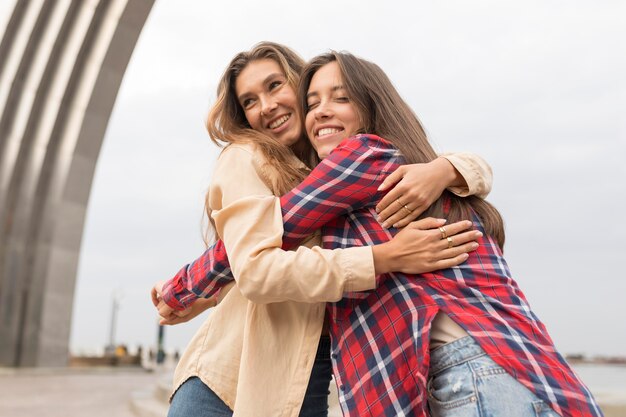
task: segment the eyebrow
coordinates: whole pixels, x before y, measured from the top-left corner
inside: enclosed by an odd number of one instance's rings
[[[266,84],[271,80],[278,77],[285,77],[285,75],[281,73],[270,73],[262,82],[262,84]],[[248,93],[245,93],[237,97],[239,101],[240,102],[248,96]]]
[[[339,90],[345,90],[345,87],[342,85],[338,85],[333,87],[332,87],[331,91],[334,92],[338,91]],[[307,93],[306,98],[307,99],[311,98],[310,97],[319,95],[319,93],[315,92]]]

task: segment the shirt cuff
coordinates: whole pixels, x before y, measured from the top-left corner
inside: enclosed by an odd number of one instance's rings
[[[449,153],[439,155],[448,160],[461,175],[464,179],[467,185],[468,186],[448,187],[448,190],[458,196],[463,197],[474,195],[483,198],[490,192],[483,176],[487,174],[480,172],[480,169],[469,161],[466,154],[460,153]]]
[[[188,302],[196,299],[195,294],[191,293],[185,286],[183,276],[186,275],[186,267],[183,267],[175,277],[165,283],[161,296],[164,302],[170,307],[176,311],[185,310],[191,302]]]
[[[376,288],[376,279],[374,267],[374,263],[372,250],[370,246],[354,247],[343,249],[342,258],[342,264],[346,272],[344,292],[355,292],[371,290]]]

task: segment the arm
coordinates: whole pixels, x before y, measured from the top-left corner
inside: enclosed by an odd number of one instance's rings
[[[199,298],[211,298],[217,296],[222,288],[234,280],[224,245],[223,241],[219,240],[212,245],[198,258],[190,264],[184,266],[173,278],[162,284],[159,295],[168,307],[176,311],[181,311],[187,309]]]
[[[370,248],[355,248],[332,251],[326,251],[319,248],[300,248],[295,252],[286,253],[279,249],[297,246],[301,240],[319,227],[321,223],[310,223],[306,232],[300,236],[286,235],[284,242],[281,228],[283,220],[289,229],[300,225],[297,221],[303,212],[285,211],[281,219],[281,208],[276,198],[266,198],[259,195],[252,197],[242,197],[213,213],[220,236],[232,236],[230,252],[238,255],[234,265],[241,265],[236,271],[240,290],[249,298],[258,302],[280,301],[290,299],[309,302],[318,301],[331,301],[341,298],[343,292],[372,289],[375,285],[372,269],[378,274],[394,270],[415,273],[435,270],[459,264],[464,260],[464,254],[471,249],[470,241],[476,237],[469,232],[456,235],[455,240],[459,246],[450,250],[440,245],[438,225],[433,219],[425,219],[403,235],[399,234],[390,242]],[[176,304],[176,300],[192,301],[198,296],[211,297],[216,289],[231,281],[232,277],[223,243],[219,241],[192,264],[182,269],[164,291],[163,297],[167,304],[179,311],[188,304]],[[224,189],[231,195],[236,189],[226,178],[215,178],[215,195],[221,197],[211,203],[212,207],[223,206]],[[351,194],[352,202],[372,201],[370,194],[377,185],[356,190],[366,190],[365,195]],[[299,187],[283,198],[289,200],[291,195],[301,195],[301,187],[316,187],[314,174]],[[254,221],[240,222],[229,222],[232,212],[244,212],[249,214]],[[459,223],[446,226],[451,236],[464,231],[470,226]],[[235,172],[242,172],[253,167],[253,162],[239,166]],[[429,235],[414,232],[435,227]],[[258,187],[263,194],[270,194],[269,190]],[[340,193],[332,195],[348,202]],[[413,265],[413,269],[404,271],[406,264]],[[344,157],[336,154],[333,158],[339,160]],[[314,172],[327,169],[323,165]],[[366,165],[367,157],[359,163]],[[257,175],[253,170],[246,175]],[[338,164],[335,169],[344,172]],[[331,163],[332,157],[325,164]]]
[[[256,302],[268,302],[288,300],[310,302],[340,300],[345,292],[372,289],[375,285],[374,265],[371,247],[360,247],[341,250],[327,250],[317,247],[309,248],[297,246],[312,233],[307,234],[292,242],[295,251],[281,251],[283,231],[281,210],[278,198],[274,196],[258,174],[263,164],[250,149],[237,146],[224,151],[218,162],[210,191],[209,203],[217,233],[223,240],[239,290],[246,296]],[[266,261],[248,264],[252,249],[260,245],[275,248],[260,256]],[[255,190],[241,191],[243,182],[255,184]],[[246,269],[247,274],[241,274],[241,269]]]
[[[303,238],[338,217],[360,208],[373,205],[380,195],[378,188],[386,174],[397,167],[398,152],[387,142],[377,137],[372,144],[368,136],[357,139],[349,140],[335,150],[313,170],[301,184],[280,199],[285,234],[261,241],[253,246],[227,246],[228,253],[236,253],[241,259],[237,266],[232,262],[235,275],[239,277],[239,286],[242,292],[254,301],[282,301],[291,286],[300,286],[298,282],[290,279],[280,280],[280,291],[276,291],[263,275],[254,274],[259,269],[274,268],[273,272],[280,274],[280,269],[275,269],[272,255],[281,252],[280,245],[286,248],[293,247]],[[419,273],[457,265],[463,261],[461,253],[471,250],[472,244],[468,242],[477,236],[472,232],[463,233],[454,239],[467,245],[452,249],[461,251],[454,254],[445,253],[440,233],[435,224],[422,223],[405,232],[412,237],[400,244],[391,252],[396,258],[405,250],[415,256],[406,263],[407,257],[391,265],[382,264],[377,272],[384,273],[392,270],[410,273]],[[359,291],[369,289],[346,276],[347,281],[343,287],[343,291]],[[457,233],[470,227],[470,222],[460,222],[445,227]],[[316,270],[298,265],[299,275],[306,275]],[[374,256],[383,248],[383,244],[373,246]],[[398,233],[389,244],[407,235]],[[316,299],[314,295],[304,294],[311,301]],[[316,281],[317,277],[308,276],[308,281]],[[329,285],[333,277],[328,277]],[[385,253],[380,257],[385,260]],[[430,263],[425,258],[436,262]],[[370,288],[374,286],[369,282]]]
[[[443,192],[446,188],[451,192],[462,197],[474,195],[484,198],[490,192],[493,178],[490,166],[480,156],[470,153],[451,153],[442,155],[429,163],[419,164],[403,165],[386,178],[381,187],[381,191],[391,189],[379,203],[376,208],[384,227],[403,227],[423,213]]]
[[[376,190],[384,173],[394,164],[398,153],[385,141],[386,150],[371,148],[366,137],[361,141],[355,140],[333,152],[297,187],[279,200],[275,197],[247,197],[236,200],[213,212],[213,218],[219,235],[223,238],[240,291],[251,300],[260,303],[290,300],[309,302],[339,300],[344,293],[374,289],[377,283],[373,271],[380,273],[395,271],[418,273],[457,265],[465,260],[467,252],[475,248],[476,231],[458,233],[469,228],[472,222],[466,221],[445,226],[461,246],[449,248],[437,227],[443,223],[432,218],[404,230],[390,241],[380,245],[331,250],[299,247],[294,251],[285,252],[281,247],[290,248],[298,245],[300,241],[334,218],[364,205],[373,205],[377,197]],[[228,222],[233,212],[247,212],[254,221]],[[381,152],[394,155],[390,157],[376,155]],[[220,202],[211,202],[211,207],[218,207]]]

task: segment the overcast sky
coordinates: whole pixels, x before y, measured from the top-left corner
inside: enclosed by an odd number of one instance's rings
[[[496,180],[489,200],[499,208],[507,225],[506,256],[513,273],[537,314],[546,324],[558,347],[566,353],[626,355],[626,274],[621,263],[626,253],[626,169],[622,160],[626,157],[626,53],[626,4],[621,1],[422,1],[319,0],[315,2],[271,1],[208,2],[199,0],[180,2],[157,1],[140,38],[128,68],[108,128],[95,175],[85,230],[76,290],[71,345],[75,351],[91,351],[105,345],[108,339],[112,292],[123,293],[115,340],[134,346],[155,344],[157,321],[148,294],[153,281],[171,278],[179,268],[202,253],[201,224],[203,197],[209,183],[218,150],[208,139],[203,123],[221,73],[232,56],[264,39],[288,44],[308,59],[329,49],[347,50],[380,64],[421,119],[438,151],[473,151],[483,156],[492,165]],[[183,348],[202,319],[165,331],[168,349]],[[8,14],[7,0],[2,0],[2,22]]]

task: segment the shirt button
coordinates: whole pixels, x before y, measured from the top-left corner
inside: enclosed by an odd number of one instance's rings
[[[333,359],[337,359],[338,356],[337,353],[332,353],[331,356]]]
[[[340,385],[339,389],[343,392],[344,390],[345,392],[345,386],[344,385]]]

